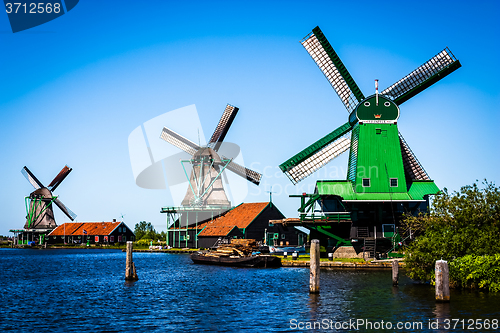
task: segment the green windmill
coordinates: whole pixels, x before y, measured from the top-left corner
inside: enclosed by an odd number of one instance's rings
[[[393,246],[396,240],[398,221],[404,213],[416,214],[427,211],[429,204],[429,195],[436,194],[440,191],[430,178],[398,130],[397,122],[400,114],[400,105],[460,67],[460,63],[447,48],[379,94],[376,80],[376,94],[365,97],[320,29],[316,27],[301,42],[335,90],[349,113],[347,122],[280,165],[281,169],[295,185],[302,180],[344,152],[349,151],[349,162],[346,180],[328,181],[317,181],[314,194],[302,194],[298,223],[310,229],[314,236],[331,246],[363,244],[375,256],[375,247],[379,245],[378,252],[383,252],[384,247]]]

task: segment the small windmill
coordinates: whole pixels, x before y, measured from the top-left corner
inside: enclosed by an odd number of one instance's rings
[[[391,186],[389,178],[399,178],[398,186],[392,186],[392,191],[406,191],[407,184],[400,179],[404,169],[404,180],[410,183],[414,180],[429,180],[429,177],[397,129],[400,105],[460,67],[460,63],[447,48],[442,51],[418,68],[380,93],[378,93],[378,87],[375,95],[365,97],[320,29],[316,27],[313,32],[300,41],[322,71],[340,98],[349,113],[347,122],[280,165],[281,169],[289,178],[295,184],[308,176],[350,148],[348,178],[353,184],[355,190],[369,191],[369,187],[379,192],[388,191]],[[368,168],[378,166],[380,177],[369,184],[368,177],[360,177],[360,168]]]
[[[73,169],[65,166],[46,188],[33,174],[25,165],[21,171],[21,172],[35,189],[26,199],[27,217],[24,229],[54,229],[57,225],[54,217],[54,213],[52,207],[52,203],[56,204],[66,216],[68,216],[72,221],[76,218],[76,214],[74,213],[61,202],[58,197],[52,194]]]
[[[261,174],[235,163],[232,159],[218,154],[219,150],[228,131],[239,109],[231,105],[227,105],[219,122],[207,146],[200,146],[171,130],[166,127],[162,130],[161,138],[191,155],[192,172],[189,178],[189,186],[185,197],[182,202],[182,206],[195,207],[229,207],[232,205],[227,198],[223,185],[221,176],[224,170],[227,169],[255,184],[259,186]]]

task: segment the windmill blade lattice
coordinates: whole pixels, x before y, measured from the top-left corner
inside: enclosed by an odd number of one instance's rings
[[[24,176],[31,184],[35,189],[38,189],[44,187],[42,183],[36,178],[26,166],[25,165],[21,171],[21,172]]]
[[[164,126],[160,137],[167,142],[171,143],[171,144],[193,156],[201,148],[193,142],[187,139]]]
[[[457,69],[461,67],[460,63],[454,56],[448,48],[445,49],[403,78],[381,92],[381,94],[390,97],[395,103],[399,105],[448,75]]]
[[[349,149],[351,140],[345,136],[340,138],[333,143],[316,152],[315,154],[289,170],[285,172],[294,185],[328,163],[329,162],[343,153]]]
[[[57,198],[54,201],[54,202],[68,218],[72,221],[78,216],[66,206]]]
[[[294,156],[287,161],[280,165],[280,169],[286,174],[291,181],[295,184],[308,176],[350,148],[350,139],[345,136],[353,129],[349,122],[343,125],[311,145]]]
[[[60,172],[53,180],[48,186],[48,189],[52,191],[54,191],[62,182],[69,174],[72,170],[72,168],[70,168],[66,165]]]
[[[400,132],[399,137],[400,142],[403,161],[403,165],[405,173],[409,179],[416,180],[430,180],[429,176],[412,151],[409,146],[404,139]]]
[[[209,142],[209,146],[210,146],[216,151],[218,151],[222,142],[224,139],[234,119],[239,109],[239,108],[232,106],[228,104],[226,107],[220,120]]]
[[[257,185],[259,186],[262,175],[252,170],[242,166],[232,161],[228,163],[227,169],[228,169],[242,177],[248,180]],[[222,157],[224,159],[228,159],[223,156]]]
[[[349,113],[353,111],[356,106],[364,99],[364,96],[338,56],[318,26],[313,31],[301,41],[302,44],[321,70],[339,96]]]

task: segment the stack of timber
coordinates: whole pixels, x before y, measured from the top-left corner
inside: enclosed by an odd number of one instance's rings
[[[216,253],[223,255],[227,255],[231,256],[232,255],[247,256],[251,254],[258,249],[257,241],[253,239],[232,239],[230,244],[225,244],[220,246],[216,249]]]
[[[281,267],[281,259],[277,257],[253,253],[258,247],[257,242],[253,239],[233,239],[230,244],[223,245],[219,247],[214,251],[201,251],[191,254],[191,258],[195,264],[205,264],[229,266],[240,267]]]

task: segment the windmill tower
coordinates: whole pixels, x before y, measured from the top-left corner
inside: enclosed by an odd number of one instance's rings
[[[167,142],[175,146],[191,155],[191,160],[181,162],[189,162],[192,166],[192,170],[188,179],[189,185],[185,196],[181,203],[185,212],[192,210],[197,212],[197,217],[190,220],[186,219],[185,224],[191,224],[199,222],[204,219],[213,217],[212,213],[206,214],[202,213],[214,210],[223,211],[231,209],[231,203],[228,199],[223,186],[223,181],[222,174],[226,169],[231,171],[241,177],[257,185],[260,184],[261,174],[235,163],[232,159],[219,154],[219,150],[228,131],[239,109],[231,105],[227,105],[219,122],[207,146],[200,146],[171,130],[166,127],[162,130],[161,138]],[[184,214],[185,219],[189,214]],[[184,172],[186,170],[183,163]]]
[[[400,105],[460,67],[460,63],[447,48],[379,94],[376,80],[376,94],[365,97],[320,29],[316,27],[301,42],[331,84],[349,113],[347,122],[280,165],[281,169],[294,184],[302,180],[344,152],[349,151],[349,162],[346,181],[318,181],[314,195],[303,196],[300,210],[302,224],[308,221],[308,212],[313,212],[309,220],[317,220],[314,216],[314,206],[318,204],[322,213],[319,214],[325,222],[323,227],[310,227],[334,243],[347,245],[360,239],[376,238],[384,235],[384,226],[394,234],[398,219],[403,212],[414,213],[428,209],[428,196],[440,191],[430,178],[400,133],[397,124],[400,113]],[[331,220],[350,222],[352,226],[332,227]],[[333,215],[326,212],[338,212]]]
[[[42,237],[57,226],[57,224],[54,218],[53,203],[58,206],[65,215],[73,221],[76,217],[74,213],[60,201],[58,197],[52,194],[72,170],[66,165],[46,188],[25,165],[24,166],[21,172],[35,189],[29,196],[25,198],[26,202],[26,211],[27,215],[24,227],[25,232],[23,234],[24,241],[33,241],[37,236]],[[44,241],[39,239],[41,243]]]

